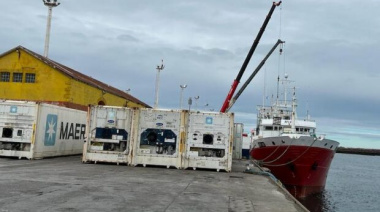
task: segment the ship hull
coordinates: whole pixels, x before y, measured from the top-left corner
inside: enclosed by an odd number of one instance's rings
[[[338,143],[335,141],[326,139],[320,140],[307,136],[295,139],[283,136],[278,137],[257,139],[256,144],[262,142],[260,146],[256,145],[251,149],[250,154],[252,158],[260,162],[263,167],[269,168],[274,175],[281,181],[292,195],[298,198],[303,198],[311,194],[323,191],[325,186],[330,165],[335,153]]]

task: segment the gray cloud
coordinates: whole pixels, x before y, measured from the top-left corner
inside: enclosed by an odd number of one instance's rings
[[[180,84],[189,84],[184,93],[185,99],[199,95],[199,107],[208,102],[206,109],[219,110],[273,1],[173,1],[126,1],[116,0],[107,4],[99,0],[83,0],[81,1],[63,1],[59,7],[53,9],[53,16],[49,57],[81,72],[123,90],[130,88],[132,94],[149,104],[153,105],[156,68],[163,58],[166,68],[161,72],[160,107],[175,108],[179,106]],[[317,120],[322,120],[320,125],[329,123],[323,121],[326,117],[336,120],[350,120],[350,122],[336,122],[337,125],[354,126],[360,122],[362,127],[380,126],[377,109],[380,108],[380,99],[378,93],[380,89],[380,75],[377,69],[380,29],[380,16],[374,16],[380,8],[380,2],[372,0],[364,3],[358,0],[340,2],[314,1],[284,1],[282,7],[276,9],[268,26],[240,84],[241,85],[262,59],[277,40],[281,30],[281,39],[286,41],[283,55],[280,58],[277,51],[269,58],[266,64],[241,96],[231,111],[238,113],[236,119],[250,128],[254,126],[256,106],[262,103],[264,84],[267,96],[276,95],[276,79],[278,74],[283,75],[286,71],[296,83],[299,105],[299,114],[305,116],[307,109]],[[0,51],[4,52],[20,44],[38,53],[43,53],[47,8],[39,1],[20,0],[0,2],[0,6],[3,10],[0,16],[2,26]],[[332,128],[331,133],[340,134],[339,129]]]
[[[117,39],[123,41],[132,42],[136,42],[140,41],[136,38],[130,35],[124,34],[117,36]]]

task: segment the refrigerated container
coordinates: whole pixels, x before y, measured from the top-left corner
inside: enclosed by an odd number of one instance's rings
[[[220,170],[231,171],[232,159],[233,136],[234,122],[234,113],[204,112],[190,112],[188,118],[188,125],[185,151],[182,164],[183,164],[183,168],[193,168],[194,170],[197,168],[215,169],[218,171]]]
[[[110,106],[104,106],[99,105],[95,106],[89,106],[87,118],[87,138],[83,150],[83,162],[104,162],[120,164],[129,164],[131,160],[130,155],[132,145],[131,134],[132,118],[134,110],[126,107]]]
[[[151,165],[171,167],[181,168],[181,159],[184,139],[185,133],[185,112],[178,110],[150,109],[146,108],[141,108],[136,110],[133,127],[135,131],[134,144],[134,151],[132,161],[132,165]]]
[[[0,130],[1,134],[0,141],[0,156],[14,157],[32,159],[39,159],[47,157],[81,154],[83,147],[83,141],[85,140],[86,118],[86,112],[55,105],[44,103],[21,101],[15,101],[5,100],[0,103]]]

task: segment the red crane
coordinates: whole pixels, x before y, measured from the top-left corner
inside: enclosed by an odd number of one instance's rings
[[[270,19],[273,13],[275,8],[281,4],[281,1],[277,2],[273,2],[272,6],[263,24],[258,33],[244,62],[236,78],[231,86],[231,88],[225,100],[221,109],[220,108],[220,112],[226,112],[226,110],[229,106],[230,101],[236,89],[245,70],[257,46],[261,38]]]
[[[279,39],[268,53],[251,75],[243,85],[237,93],[230,101],[228,105],[228,107],[225,112],[228,112],[229,110],[234,104],[251,81],[263,66],[264,65],[266,61],[277,47],[279,45],[281,45],[286,42],[284,42]],[[280,49],[280,55],[282,51],[282,46]]]

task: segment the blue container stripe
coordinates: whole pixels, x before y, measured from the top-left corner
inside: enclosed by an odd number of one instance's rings
[[[52,114],[48,114],[47,116],[46,123],[45,132],[44,145],[47,146],[53,146],[55,145],[57,130],[57,115]]]

